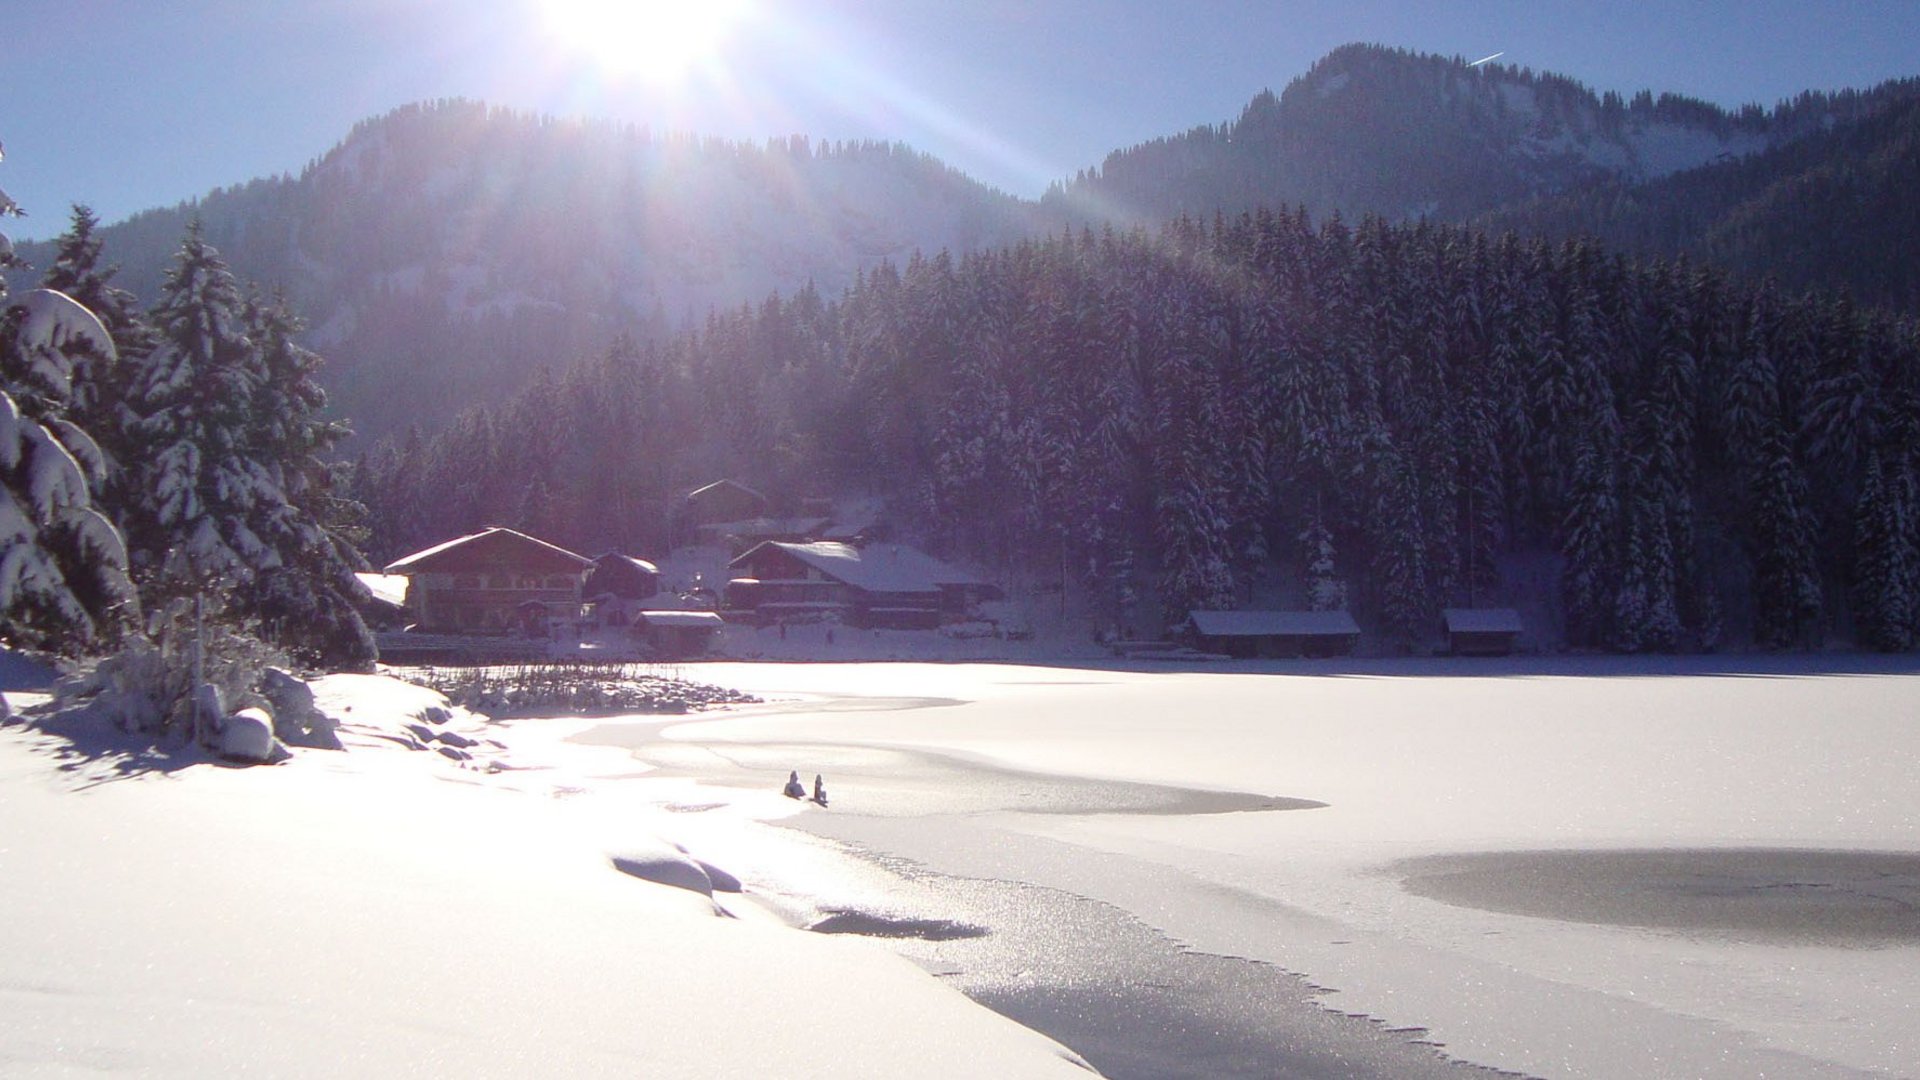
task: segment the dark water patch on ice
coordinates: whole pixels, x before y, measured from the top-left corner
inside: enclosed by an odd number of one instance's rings
[[[1068,1046],[1113,1080],[1272,1080],[1276,1078],[1470,1078],[1514,1075],[1448,1060],[1417,1028],[1390,1029],[1376,1021],[1326,1007],[1323,990],[1270,963],[1189,951],[1122,909],[1069,893],[1024,883],[933,875],[906,860],[869,854],[865,857],[892,872],[933,887],[951,909],[923,922],[990,926],[992,933],[955,937],[896,936],[894,947],[975,1000]]]
[[[850,934],[886,938],[940,942],[982,937],[990,932],[984,928],[948,919],[920,918],[857,910],[838,910],[806,926],[813,932],[829,934]]]
[[[1572,850],[1476,853],[1424,857],[1391,864],[1408,892],[1457,906],[1558,920],[1651,929],[1762,944],[1879,947],[1920,944],[1920,853],[1803,849],[1742,848],[1736,849]]]

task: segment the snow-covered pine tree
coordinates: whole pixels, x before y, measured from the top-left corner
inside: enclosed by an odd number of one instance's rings
[[[1329,611],[1344,610],[1347,606],[1347,586],[1338,574],[1332,536],[1325,524],[1321,512],[1316,508],[1299,538],[1305,559],[1305,582],[1308,607],[1313,611]]]
[[[132,405],[139,418],[133,430],[149,449],[130,464],[128,530],[135,571],[150,606],[201,591],[216,599],[251,585],[260,574],[281,568],[284,560],[268,539],[289,507],[275,471],[257,458],[252,406],[266,376],[259,345],[250,337],[245,302],[231,274],[194,222],[189,229],[151,314],[160,338],[135,379]]]
[[[133,417],[127,406],[128,381],[138,368],[138,361],[154,347],[155,335],[133,294],[111,283],[120,268],[101,264],[102,243],[96,232],[99,220],[87,206],[75,205],[69,229],[56,240],[56,254],[41,282],[43,287],[65,293],[96,314],[113,340],[119,361],[107,365],[85,357],[76,365],[71,416],[91,433],[112,464],[124,463],[134,446],[127,432]]]
[[[1572,479],[1561,548],[1564,559],[1561,583],[1567,641],[1576,646],[1595,646],[1609,640],[1618,578],[1615,553],[1619,512],[1612,465],[1591,439],[1581,438],[1575,445]]]
[[[1881,452],[1869,455],[1854,512],[1853,578],[1851,592],[1854,629],[1859,643],[1880,651],[1906,651],[1915,645],[1916,602],[1920,602],[1920,553],[1915,552],[1910,520],[1914,510],[1910,497],[1911,482],[1902,470],[1889,480]]]
[[[261,536],[279,555],[280,571],[259,577],[239,593],[245,610],[258,617],[272,640],[333,668],[362,668],[372,664],[377,650],[361,613],[367,599],[365,587],[353,573],[366,564],[354,542],[366,510],[341,492],[330,453],[348,432],[344,425],[321,417],[327,398],[317,379],[321,358],[293,341],[300,324],[281,297],[265,302],[250,298],[246,307],[249,335],[259,353],[262,375],[255,391],[249,440],[252,455],[274,480],[286,503],[265,515]]]
[[[94,313],[64,293],[49,289],[32,290],[17,304],[8,304],[4,280],[0,278],[0,642],[75,654],[109,642],[137,606],[127,571],[127,554],[119,531],[92,503],[105,474],[105,460],[91,436],[68,416],[76,369],[102,370],[116,359],[112,340]],[[0,269],[15,264],[10,241],[0,235]],[[0,197],[6,211],[20,212],[11,200]]]
[[[1822,596],[1806,484],[1786,437],[1776,428],[1764,441],[1760,466],[1753,472],[1750,535],[1754,547],[1755,639],[1759,644],[1779,648],[1805,648],[1819,643]]]

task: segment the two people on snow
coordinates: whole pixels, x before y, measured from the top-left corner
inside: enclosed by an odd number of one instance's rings
[[[783,794],[793,799],[808,799],[808,793],[799,778],[797,771],[791,771],[789,779],[783,789]],[[816,773],[811,800],[824,807],[828,802],[821,776]]]

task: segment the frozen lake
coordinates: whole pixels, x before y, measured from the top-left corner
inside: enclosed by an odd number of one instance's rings
[[[832,810],[786,804],[782,824],[867,853],[869,880],[767,866],[760,885],[850,929],[881,933],[949,982],[1072,1045],[1101,1066],[1101,1027],[1137,1033],[1184,1022],[1190,1037],[1115,1043],[1104,1067],[1115,1075],[1233,1075],[1275,1075],[1283,1052],[1288,1075],[1414,1075],[1417,1068],[1456,1073],[1423,1040],[1466,1062],[1544,1076],[1903,1075],[1911,1070],[1920,975],[1913,911],[1920,894],[1920,683],[1905,658],[1760,658],[1756,661],[1513,661],[1487,667],[1419,661],[1151,672],[991,665],[696,665],[688,676],[766,695],[772,703],[683,724],[604,725],[581,740],[626,745],[654,785],[688,812],[777,789],[789,769],[825,774]]]

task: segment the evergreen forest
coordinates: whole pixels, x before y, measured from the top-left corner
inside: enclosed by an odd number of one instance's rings
[[[1232,608],[1278,578],[1306,606],[1349,606],[1382,639],[1417,646],[1447,606],[1517,600],[1516,565],[1545,565],[1543,603],[1568,645],[1626,651],[1700,649],[1732,644],[1808,649],[1835,640],[1906,650],[1920,631],[1915,528],[1920,325],[1828,293],[1791,293],[1682,260],[1628,259],[1589,241],[1538,242],[1446,225],[1310,219],[1304,210],[1259,211],[1230,219],[1180,219],[1157,231],[1079,231],[956,258],[944,253],[874,270],[832,301],[810,289],[725,312],[669,342],[621,342],[590,362],[536,375],[522,394],[468,411],[444,431],[387,441],[356,462],[356,490],[370,508],[370,551],[387,557],[488,524],[514,525],[586,550],[662,551],[673,499],[722,474],[788,496],[861,492],[883,497],[897,533],[996,573],[1076,591],[1097,623],[1156,633],[1195,608]]]

